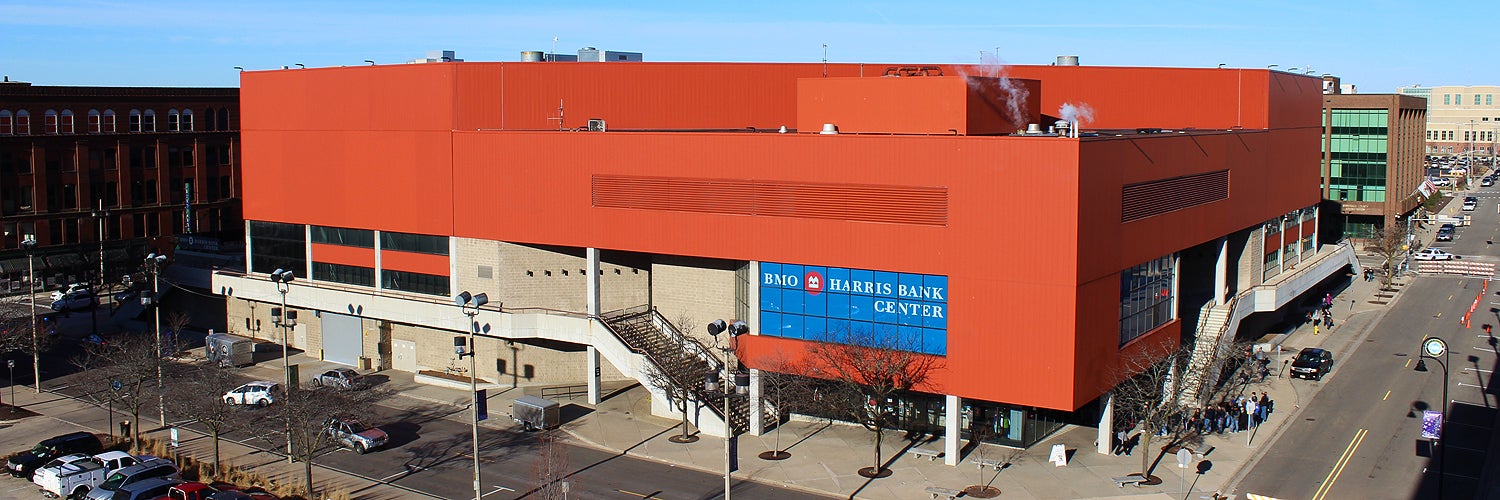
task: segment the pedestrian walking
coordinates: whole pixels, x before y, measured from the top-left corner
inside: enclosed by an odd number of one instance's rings
[[[1318,335],[1320,326],[1319,324],[1315,323],[1314,326],[1314,335]]]

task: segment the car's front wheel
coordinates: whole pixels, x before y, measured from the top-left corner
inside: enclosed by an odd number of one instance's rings
[[[235,406],[239,403],[233,398],[225,398],[224,400],[227,405],[231,406]]]
[[[257,401],[257,405],[261,407],[265,407],[269,405],[270,401],[264,398]]]
[[[356,443],[352,449],[358,454],[365,454],[367,450],[365,446],[360,443]]]

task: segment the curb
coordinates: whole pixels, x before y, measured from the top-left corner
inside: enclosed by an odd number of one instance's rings
[[[1230,480],[1225,483],[1222,491],[1232,494],[1236,493],[1240,486],[1240,482],[1247,476],[1249,472],[1279,440],[1300,414],[1304,411],[1306,407],[1298,406],[1286,415],[1286,419],[1256,451],[1236,469]],[[1375,316],[1358,334],[1351,342],[1353,347],[1347,355],[1352,355],[1363,342],[1383,320],[1384,318],[1406,294],[1402,293],[1395,297],[1382,308],[1375,312]]]

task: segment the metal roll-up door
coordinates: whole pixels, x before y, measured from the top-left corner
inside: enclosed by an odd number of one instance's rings
[[[323,354],[325,360],[357,367],[359,359],[362,354],[362,320],[358,317],[324,312],[320,315],[322,320]]]

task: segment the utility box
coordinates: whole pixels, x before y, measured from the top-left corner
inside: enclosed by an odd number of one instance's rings
[[[236,367],[247,366],[253,363],[255,344],[253,340],[243,337],[226,333],[214,333],[207,336],[205,342],[205,356],[211,362],[215,362],[222,366],[232,366]]]
[[[514,401],[512,411],[512,419],[526,430],[552,429],[560,425],[560,406],[557,402],[534,396],[521,396]]]

